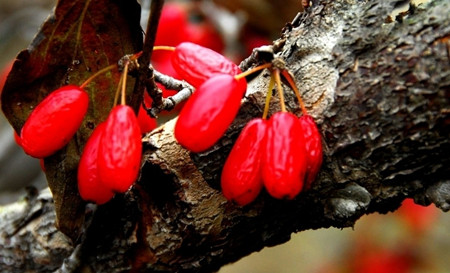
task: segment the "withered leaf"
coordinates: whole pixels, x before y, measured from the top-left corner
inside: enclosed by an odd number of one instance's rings
[[[95,72],[118,61],[122,56],[140,51],[142,47],[142,31],[140,25],[140,5],[134,0],[59,0],[52,16],[45,21],[29,48],[19,53],[3,90],[1,100],[4,114],[18,133],[34,107],[48,94],[61,86],[68,84],[80,85]],[[90,97],[88,114],[76,135],[67,146],[56,154],[45,159],[46,174],[49,186],[53,194],[59,229],[73,239],[78,237],[84,218],[84,204],[78,194],[76,177],[78,162],[83,146],[97,124],[105,119],[111,109],[120,74],[118,71],[111,71],[99,77],[85,88]],[[127,93],[128,99],[132,94],[134,83],[131,78],[128,83]]]

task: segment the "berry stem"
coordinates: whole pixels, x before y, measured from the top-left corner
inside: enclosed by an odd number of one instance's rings
[[[143,51],[140,51],[134,54],[130,57],[130,61],[136,61],[141,55],[142,57]]]
[[[171,46],[154,46],[153,48],[154,52],[156,50],[162,50],[171,51],[175,51],[175,47]]]
[[[123,73],[123,77],[121,93],[121,105],[126,105],[126,86],[127,76],[128,72],[129,62],[127,61],[124,66]]]
[[[286,109],[284,96],[281,83],[280,76],[280,70],[276,68],[273,71],[274,76],[277,87],[278,93],[279,93],[281,109],[282,112],[286,112]]]
[[[117,64],[112,64],[98,71],[86,80],[80,85],[80,88],[83,89],[91,82],[97,77],[102,74],[103,74],[115,68],[117,68]]]
[[[124,76],[124,74],[121,74],[117,88],[115,94],[113,105],[113,107],[117,105],[118,101],[119,95],[121,88]]]
[[[235,76],[235,79],[238,80],[254,73],[260,70],[271,67],[272,65],[271,63],[267,63],[258,66],[246,71],[239,74]]]
[[[270,101],[272,96],[272,92],[275,82],[275,80],[273,74],[271,74],[270,81],[268,87],[268,91],[266,95],[266,98],[264,110],[263,114],[262,119],[267,119],[267,114],[268,116]]]
[[[297,87],[293,78],[294,78],[290,72],[286,70],[282,70],[282,72],[281,72],[283,76],[288,82],[290,86],[293,90],[298,100],[300,107],[302,111],[303,115],[308,115],[307,110],[302,99],[298,88]]]

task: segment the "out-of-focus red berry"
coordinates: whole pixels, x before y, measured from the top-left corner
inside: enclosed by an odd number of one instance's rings
[[[418,232],[422,232],[427,230],[433,226],[437,219],[438,214],[438,210],[435,206],[431,205],[427,206],[423,206],[416,204],[412,198],[406,198],[403,202],[400,208],[396,212],[407,224],[412,230]]]

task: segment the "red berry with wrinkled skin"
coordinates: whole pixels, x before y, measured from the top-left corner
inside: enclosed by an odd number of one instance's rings
[[[280,199],[284,198],[293,199],[302,189],[307,166],[303,136],[300,124],[297,117],[291,113],[285,112],[277,112],[269,119],[266,140],[265,151],[262,162],[262,177],[264,185],[267,191],[272,197]]]
[[[206,150],[215,144],[225,132],[235,117],[239,109],[242,98],[246,90],[247,84],[245,78],[237,80],[231,75],[224,74],[217,75],[208,80],[197,89],[185,104],[180,113],[174,129],[175,137],[180,144],[187,149],[194,152],[201,152]]]
[[[222,172],[221,183],[223,195],[229,200],[235,201],[238,205],[243,206],[248,204],[255,200],[263,186],[261,176],[261,160],[264,150],[265,138],[267,126],[267,121],[259,118],[252,120],[244,127],[234,145],[226,161]]]
[[[241,71],[237,65],[222,55],[208,48],[189,42],[183,42],[176,47],[172,55],[172,63],[179,76],[195,87],[199,87],[204,82],[216,74],[226,74],[234,76],[240,73]]]
[[[92,201],[100,205],[105,203],[112,199],[114,193],[109,189],[104,187],[102,183],[100,182],[98,172],[98,148],[100,144],[106,124],[103,122],[96,127],[86,144],[80,159],[78,170],[78,187],[80,195],[85,201]]]
[[[99,147],[98,164],[99,177],[101,182],[104,186],[112,191],[122,193],[128,190],[138,177],[140,166],[142,150],[141,133],[137,118],[132,108],[126,105],[118,105],[113,108],[107,119],[101,142]]]
[[[51,93],[40,103],[36,107],[32,112],[23,127],[20,134],[22,147],[26,153],[33,157],[40,158],[48,157],[65,146],[70,140],[79,128],[86,113],[88,108],[89,98],[87,93],[79,87],[74,85],[67,85],[56,90]]]
[[[307,160],[307,170],[305,180],[305,189],[309,188],[316,177],[320,169],[322,163],[323,157],[323,153],[321,140],[321,136],[314,120],[311,116],[307,115],[302,115],[299,119],[300,124],[302,129],[305,146]]]

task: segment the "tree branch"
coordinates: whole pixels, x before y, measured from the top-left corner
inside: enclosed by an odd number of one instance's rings
[[[444,211],[450,210],[450,145],[448,141],[450,117],[449,93],[450,79],[448,68],[450,56],[450,4],[446,1],[436,1],[407,18],[402,22],[384,23],[393,8],[387,1],[352,2],[324,1],[310,9],[293,24],[287,26],[281,38],[284,42],[279,55],[284,59],[298,82],[308,110],[317,120],[322,133],[325,151],[323,167],[312,189],[302,193],[294,201],[274,200],[263,192],[252,205],[242,208],[226,201],[219,190],[221,168],[240,130],[248,120],[261,115],[269,75],[263,72],[249,84],[248,91],[239,114],[225,136],[209,151],[199,154],[190,153],[179,146],[173,136],[174,120],[168,122],[145,137],[142,171],[138,182],[130,191],[95,209],[88,207],[84,236],[75,250],[52,225],[54,218],[49,194],[31,194],[28,199],[0,211],[1,224],[0,247],[0,268],[13,273],[27,268],[31,272],[58,270],[96,272],[211,272],[254,251],[289,240],[291,233],[309,229],[352,226],[363,215],[377,211],[381,213],[395,210],[406,197],[413,197],[420,204],[433,203]],[[286,97],[290,111],[299,111],[294,94],[288,93]],[[278,111],[278,103],[274,100],[270,113]],[[42,248],[42,252],[32,252],[36,245]],[[75,252],[63,265],[61,257],[67,257]]]

